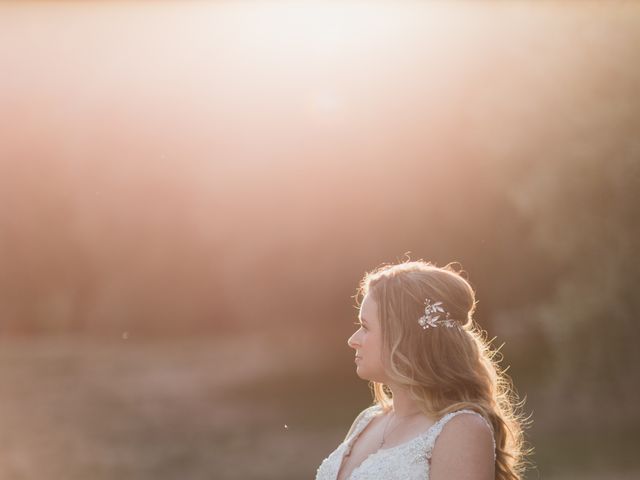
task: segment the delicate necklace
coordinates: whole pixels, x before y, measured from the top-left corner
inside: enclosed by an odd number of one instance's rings
[[[382,448],[383,445],[386,439],[386,431],[388,426],[391,421],[391,416],[389,416],[389,420],[387,422],[383,431],[382,438],[382,439],[378,448],[378,449]],[[399,418],[404,419],[415,416],[421,413],[422,412],[415,412],[415,413],[407,415]],[[402,423],[402,419],[397,425],[393,427],[389,433],[390,434]],[[393,413],[394,419],[396,415],[394,410]]]

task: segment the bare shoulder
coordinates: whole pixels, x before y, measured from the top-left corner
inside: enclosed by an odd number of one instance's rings
[[[493,446],[493,432],[485,419],[478,414],[465,412],[456,415],[447,422],[439,436],[437,442],[441,447],[461,445],[465,443],[474,444],[482,443],[488,445],[492,450]]]
[[[462,413],[455,416],[448,421],[438,437],[433,448],[430,475],[431,480],[449,479],[470,480],[492,480],[494,476],[494,444],[493,433],[489,425],[480,415],[471,413]]]

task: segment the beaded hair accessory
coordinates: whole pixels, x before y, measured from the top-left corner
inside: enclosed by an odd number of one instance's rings
[[[443,306],[442,302],[434,302],[428,298],[425,301],[425,314],[418,319],[418,324],[424,329],[430,328],[435,328],[439,326],[445,326],[449,328],[454,327],[457,322],[450,319],[450,314]]]

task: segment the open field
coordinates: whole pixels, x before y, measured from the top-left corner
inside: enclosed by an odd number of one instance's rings
[[[1,345],[0,419],[1,441],[0,479],[47,479],[51,480],[149,478],[282,478],[283,474],[301,473],[302,466],[313,462],[318,454],[314,444],[332,434],[323,429],[314,433],[297,431],[292,420],[290,430],[282,428],[289,419],[276,409],[277,402],[253,398],[226,400],[228,394],[260,378],[271,376],[283,368],[275,352],[251,339],[245,338],[234,341],[181,341],[142,345],[135,341],[96,343],[92,341],[65,339],[20,341]]]
[[[321,370],[322,356],[308,349],[308,342],[274,342],[257,335],[253,337],[140,342],[135,339],[100,341],[78,338],[3,340],[0,344],[0,477],[4,480],[94,480],[245,479],[312,479],[320,462],[343,437],[355,411],[368,403],[368,389],[348,371],[340,377]],[[578,457],[576,466],[584,465],[591,473],[572,472],[569,464],[558,470],[539,466],[540,478],[562,480],[605,478],[615,480],[638,478],[638,470],[630,463],[628,471],[614,472],[592,468]],[[553,452],[536,445],[546,462],[554,462]],[[352,399],[346,408],[344,398]],[[539,478],[534,471],[529,478]]]

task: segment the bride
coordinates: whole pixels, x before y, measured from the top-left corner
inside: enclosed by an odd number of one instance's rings
[[[384,266],[364,276],[357,291],[362,297],[357,331],[348,340],[348,345],[355,350],[356,374],[372,384],[375,403],[357,416],[343,442],[322,462],[317,471],[316,480],[416,479],[520,480],[523,476],[526,453],[523,444],[524,419],[516,411],[517,404],[508,377],[498,367],[488,343],[472,318],[476,303],[474,289],[451,265],[440,268],[422,260]]]

